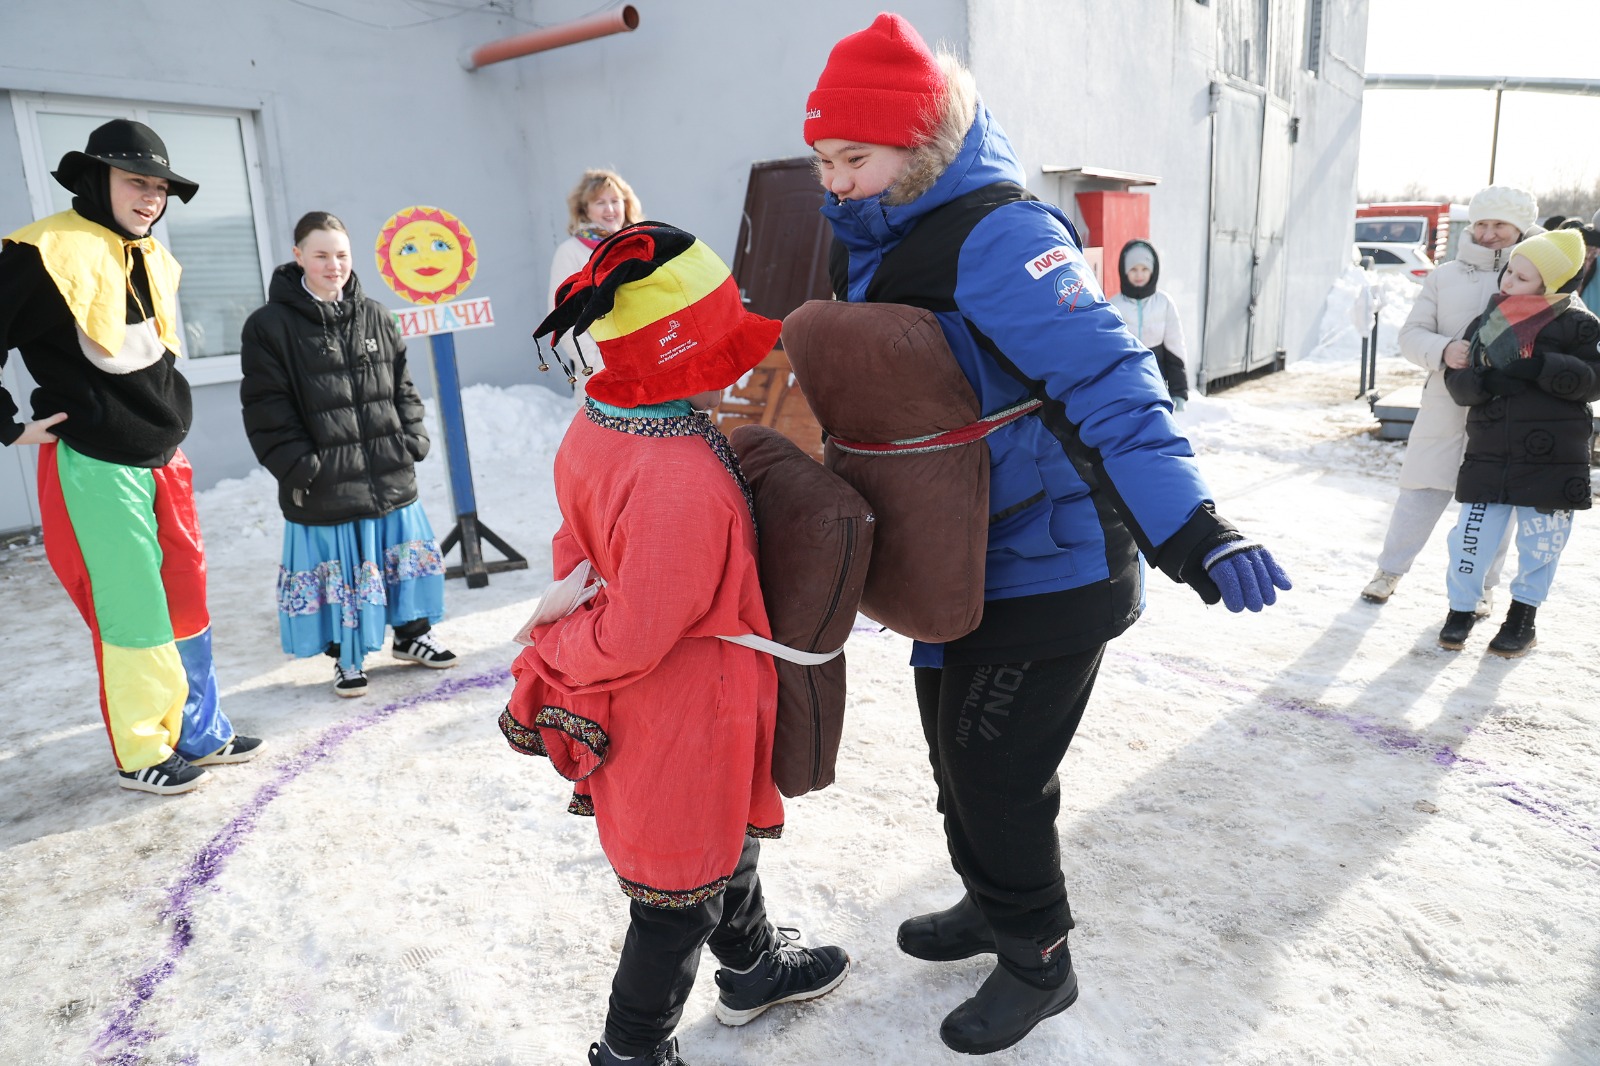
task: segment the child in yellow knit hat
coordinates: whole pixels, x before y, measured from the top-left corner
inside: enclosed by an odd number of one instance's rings
[[[1511,585],[1513,600],[1503,624],[1487,650],[1502,657],[1520,657],[1535,645],[1535,612],[1546,596],[1571,529],[1573,511],[1592,506],[1588,454],[1592,424],[1588,402],[1600,398],[1600,322],[1569,289],[1585,263],[1583,236],[1575,230],[1559,230],[1532,237],[1517,244],[1487,309],[1466,331],[1471,343],[1469,366],[1445,372],[1445,382],[1456,402],[1468,407],[1466,450],[1457,480],[1456,497],[1463,505],[1449,540],[1451,555],[1447,580],[1451,608],[1438,639],[1442,648],[1461,649],[1475,621],[1473,610],[1483,591],[1485,574],[1508,524],[1515,519],[1520,571]]]

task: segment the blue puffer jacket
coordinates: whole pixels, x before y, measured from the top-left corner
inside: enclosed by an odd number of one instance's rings
[[[1089,270],[1071,224],[1059,210],[1021,189],[1022,169],[1006,136],[981,104],[961,151],[928,191],[907,204],[888,206],[879,197],[841,202],[830,195],[823,209],[837,236],[831,267],[836,294],[848,300],[906,303],[933,311],[984,412],[999,411],[1031,397],[1045,401],[1039,412],[1011,423],[987,438],[991,456],[991,522],[986,564],[984,624],[977,633],[942,647],[917,649],[916,665],[1031,658],[1083,649],[1117,635],[1136,619],[1144,603],[1139,551],[1175,579],[1190,582],[1211,603],[1218,593],[1199,563],[1205,549],[1239,535],[1214,515],[1190,446],[1171,418],[1171,404],[1155,358],[1126,329]]]

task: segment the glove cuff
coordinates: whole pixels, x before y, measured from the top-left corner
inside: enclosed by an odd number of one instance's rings
[[[1205,555],[1202,565],[1208,571],[1219,562],[1227,558],[1240,553],[1261,548],[1260,544],[1247,538],[1240,534],[1235,534],[1235,539],[1223,542]]]

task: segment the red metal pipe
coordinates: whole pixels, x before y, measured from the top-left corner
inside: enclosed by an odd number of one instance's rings
[[[624,4],[616,8],[581,19],[490,42],[462,53],[459,60],[468,72],[492,64],[616,33],[632,31],[637,28],[640,19],[637,10],[632,4]]]

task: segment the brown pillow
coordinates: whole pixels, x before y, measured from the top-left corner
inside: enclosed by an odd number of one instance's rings
[[[952,641],[976,629],[982,617],[989,497],[989,451],[983,440],[937,452],[861,455],[840,451],[833,439],[881,444],[965,427],[982,416],[977,400],[931,312],[899,304],[809,301],[785,318],[782,338],[797,380],[828,439],[823,463],[850,484],[870,503],[878,519],[872,559],[860,607],[863,614],[903,635],[930,642]]]
[[[755,500],[762,591],[775,641],[804,652],[827,652],[844,646],[854,623],[873,548],[875,521],[869,505],[858,493],[773,428],[745,424],[729,433]],[[824,664],[808,667],[775,657],[779,686],[772,774],[782,794],[794,797],[833,783],[847,697],[845,659],[842,653]]]

